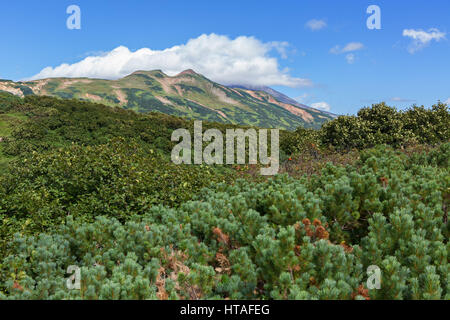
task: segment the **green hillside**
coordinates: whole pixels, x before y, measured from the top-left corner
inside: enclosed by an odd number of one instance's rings
[[[19,96],[36,95],[46,95],[68,99],[74,98],[132,110],[142,113],[153,112],[159,112],[191,119],[214,121],[232,124],[249,125],[267,128],[294,129],[300,126],[308,128],[318,128],[325,122],[334,118],[331,114],[312,109],[281,102],[266,92],[237,88],[230,88],[211,81],[191,70],[185,71],[174,77],[168,76],[161,71],[138,71],[121,79],[115,80],[109,80],[78,78],[61,78],[47,79],[25,82],[0,81],[0,90],[7,91]]]

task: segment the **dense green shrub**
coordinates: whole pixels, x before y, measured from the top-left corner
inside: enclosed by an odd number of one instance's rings
[[[33,151],[42,152],[76,143],[84,145],[94,145],[103,144],[116,137],[134,139],[142,145],[153,148],[157,152],[169,156],[174,144],[170,139],[173,130],[183,127],[193,131],[193,122],[161,113],[139,114],[132,111],[76,100],[66,100],[49,97],[29,96],[22,99],[3,93],[0,97],[0,112],[19,112],[28,117],[28,121],[16,127],[2,144],[3,153],[12,156],[21,156]],[[399,147],[414,143],[435,144],[450,141],[450,114],[446,105],[440,103],[429,109],[415,106],[405,111],[399,111],[382,103],[368,108],[363,108],[354,116],[341,116],[327,123],[319,130],[300,128],[293,132],[281,131],[280,146],[281,155],[307,153],[315,156],[319,150],[330,150],[347,151],[353,149],[360,150],[382,144],[386,144]],[[216,128],[224,132],[228,128],[234,128],[238,126],[204,122],[203,129]]]
[[[387,144],[396,147],[404,146],[412,143],[433,144],[450,141],[450,114],[447,106],[441,103],[435,105],[430,109],[415,106],[405,111],[398,111],[394,108],[381,103],[368,108],[364,108],[359,111],[356,116],[341,116],[334,120],[324,124],[320,131],[320,143],[326,146],[331,146],[336,149],[345,151],[355,148],[359,150],[372,147],[381,144]]]
[[[151,149],[146,149],[134,142],[127,142],[121,137],[105,145],[87,146],[74,145],[42,154],[35,152],[29,157],[16,159],[10,164],[10,168],[0,179],[0,226],[1,244],[5,242],[15,232],[42,232],[64,220],[67,215],[78,217],[86,221],[92,221],[95,216],[102,215],[113,217],[123,221],[133,214],[141,214],[153,205],[162,204],[169,206],[176,206],[190,199],[204,187],[214,182],[221,182],[227,179],[227,169],[220,173],[219,169],[201,165],[197,166],[177,165],[157,154]]]
[[[22,99],[12,94],[6,92],[0,91],[0,113],[5,113],[12,110],[13,109],[18,109],[19,107],[22,103]]]
[[[134,139],[142,145],[152,147],[155,151],[169,154],[173,145],[170,139],[172,130],[188,126],[188,121],[158,113],[144,115],[118,108],[114,108],[93,103],[74,100],[65,100],[48,97],[29,96],[19,102],[12,110],[22,113],[28,117],[28,121],[14,129],[11,136],[3,142],[3,153],[12,156],[19,156],[27,154],[33,151],[42,152],[69,145],[75,143],[85,145],[92,145],[104,144],[117,137]]]
[[[448,284],[448,226],[446,221],[450,175],[447,166],[438,166],[439,153],[446,153],[450,149],[447,144],[434,154],[413,158],[383,146],[361,153],[359,166],[336,167],[329,164],[320,175],[295,180],[283,174],[264,183],[256,184],[242,180],[218,185],[202,192],[198,200],[184,203],[179,208],[153,207],[123,223],[115,218],[100,217],[92,224],[70,217],[53,232],[32,237],[17,235],[11,246],[11,254],[2,261],[3,298],[100,299],[150,299],[211,298],[256,299],[449,299]],[[66,270],[69,265],[81,266],[81,290],[67,290],[65,286]],[[382,271],[381,289],[366,290],[366,268],[376,264]]]
[[[27,156],[33,152],[45,152],[71,145],[73,143],[85,146],[94,146],[108,143],[111,139],[118,138],[132,139],[142,147],[151,148],[156,152],[168,159],[176,142],[170,141],[173,130],[184,128],[189,130],[193,134],[194,121],[158,113],[139,114],[133,111],[77,100],[64,100],[51,97],[28,96],[24,99],[14,98],[10,104],[10,97],[7,99],[0,96],[0,112],[17,112],[27,119],[20,124],[12,126],[12,133],[3,139],[2,146],[3,154],[9,157],[20,157]],[[219,123],[203,122],[204,131],[211,128],[219,129],[223,134],[227,128],[246,128],[233,125],[228,125]]]
[[[280,148],[284,153],[288,155],[297,154],[303,153],[314,152],[319,145],[320,131],[313,129],[307,129],[299,127],[293,132],[285,131],[281,133],[280,142]]]
[[[409,109],[403,113],[403,126],[405,130],[412,132],[419,143],[432,144],[437,144],[444,141],[449,141],[450,137],[450,118],[449,107],[441,103],[432,106],[431,110],[416,106]]]

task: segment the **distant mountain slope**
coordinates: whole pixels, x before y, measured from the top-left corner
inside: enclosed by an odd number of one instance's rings
[[[306,105],[302,104],[295,100],[278,91],[277,91],[272,88],[265,86],[255,86],[245,85],[247,86],[239,85],[232,85],[227,87],[246,89],[256,91],[263,91],[271,95],[276,99],[281,102],[294,105],[295,106],[306,109],[311,110],[318,110],[313,108]],[[322,112],[329,115],[333,117],[337,117],[338,115],[325,111],[322,110]]]
[[[120,107],[141,112],[157,111],[168,114],[187,118],[213,121],[236,124],[257,126],[267,128],[294,129],[300,126],[312,128],[318,128],[325,122],[333,118],[331,114],[288,101],[273,89],[273,94],[264,90],[259,91],[246,88],[232,88],[218,84],[191,70],[187,70],[173,77],[167,75],[158,69],[154,71],[138,71],[121,79],[115,80],[108,80],[84,78],[54,78],[23,82],[14,82],[6,80],[0,80],[0,91],[7,91],[19,96],[30,95],[46,95],[64,98],[75,98],[97,102],[115,107]]]

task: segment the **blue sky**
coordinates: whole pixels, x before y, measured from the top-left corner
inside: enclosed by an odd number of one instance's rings
[[[349,0],[335,1],[282,0],[276,1],[253,0],[227,1],[185,1],[163,0],[158,1],[48,0],[44,1],[19,1],[2,3],[0,13],[0,30],[3,46],[0,52],[0,78],[16,80],[26,79],[38,75],[60,76],[97,75],[113,79],[119,65],[122,73],[151,66],[170,73],[190,65],[218,82],[244,82],[269,85],[304,103],[325,108],[340,114],[352,114],[362,107],[383,100],[402,109],[414,104],[430,106],[439,100],[444,101],[450,98],[450,50],[449,33],[450,0],[409,1]],[[73,4],[81,8],[81,30],[68,30],[66,8]],[[377,5],[381,10],[381,30],[369,30],[366,25],[368,5]],[[101,65],[76,64],[90,56],[111,57],[111,51],[122,46],[117,53],[119,63],[106,61]],[[316,19],[317,30],[312,30],[306,23]],[[229,42],[235,48],[229,52],[222,48]],[[151,49],[140,54],[132,54],[143,47]],[[75,66],[54,69],[64,63]],[[166,48],[172,48],[176,55],[168,54]],[[45,73],[40,72],[47,67],[53,67]],[[198,40],[186,45],[191,38]]]

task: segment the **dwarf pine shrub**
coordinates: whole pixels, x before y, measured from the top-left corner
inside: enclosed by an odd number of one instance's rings
[[[121,222],[120,216],[99,216],[91,223],[69,216],[52,231],[31,236],[17,234],[9,246],[10,254],[1,261],[2,299],[17,299],[317,299],[449,299],[448,284],[448,230],[447,215],[450,185],[449,169],[439,154],[448,150],[448,145],[433,153],[413,158],[383,146],[361,153],[358,165],[343,167],[329,165],[318,175],[296,179],[281,175],[263,183],[256,184],[244,180],[218,184],[201,192],[197,200],[183,203],[180,207],[153,206]],[[80,290],[67,290],[67,267],[75,265],[81,269]],[[381,269],[380,289],[368,289],[367,284],[367,268],[374,265]]]
[[[175,207],[191,199],[203,188],[214,182],[228,181],[229,174],[207,166],[198,166],[176,165],[158,154],[152,149],[146,148],[135,142],[117,138],[106,144],[94,146],[83,146],[75,144],[46,153],[33,153],[29,156],[14,160],[6,173],[0,176],[0,256],[14,233],[33,234],[46,231],[58,225],[69,215],[84,221],[93,221],[96,216],[114,217],[123,222],[133,215],[143,214],[152,206],[162,204]]]

